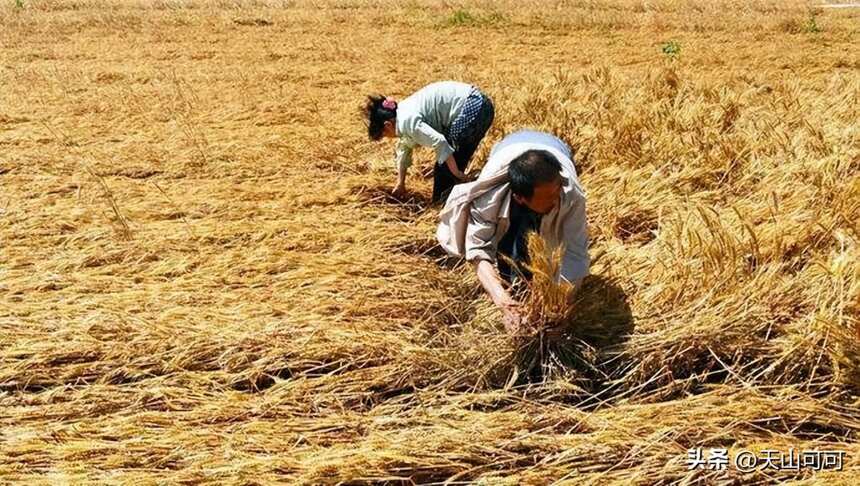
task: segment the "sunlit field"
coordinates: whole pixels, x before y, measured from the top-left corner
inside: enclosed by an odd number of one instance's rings
[[[0,6],[0,481],[33,484],[301,484],[364,483],[597,484],[858,484],[860,456],[860,8],[810,8],[824,2],[703,0],[459,1],[189,1],[3,0]],[[390,196],[395,179],[392,142],[370,142],[358,109],[366,93],[381,92],[401,99],[430,82],[449,79],[474,83],[494,99],[497,117],[469,169],[480,169],[493,143],[524,126],[549,131],[570,143],[587,197],[592,273],[581,290],[566,333],[546,348],[507,335],[499,312],[481,290],[471,264],[447,257],[434,238],[439,207],[430,205],[432,150],[417,151],[405,200]],[[769,466],[762,458],[798,452],[841,451],[841,468]],[[751,470],[740,470],[733,459],[749,452],[760,459]],[[724,468],[714,458],[722,449],[729,459]]]

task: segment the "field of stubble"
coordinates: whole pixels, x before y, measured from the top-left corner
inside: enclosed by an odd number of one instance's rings
[[[8,1],[0,5],[0,483],[48,484],[478,482],[485,484],[646,484],[678,482],[856,484],[860,460],[860,9],[808,9],[808,3],[722,0],[497,2],[372,1]],[[523,126],[553,131],[572,144],[587,197],[594,274],[585,284],[565,346],[572,360],[535,362],[503,333],[499,314],[481,293],[470,265],[445,258],[433,239],[437,209],[428,205],[431,180],[412,170],[410,199],[397,202],[386,195],[394,180],[391,143],[369,143],[357,108],[364,94],[378,90],[399,98],[441,78],[473,82],[495,99],[498,118],[473,162],[479,168],[493,142]],[[752,450],[845,450],[843,471],[688,468],[689,448]],[[423,151],[415,168],[429,167],[432,153]]]

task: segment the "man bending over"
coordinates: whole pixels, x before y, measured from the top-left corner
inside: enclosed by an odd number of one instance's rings
[[[454,187],[441,213],[437,236],[440,243],[449,253],[475,263],[479,280],[495,304],[502,310],[507,330],[515,334],[521,325],[520,303],[512,297],[509,287],[518,278],[530,279],[531,275],[521,264],[528,263],[527,233],[537,231],[550,245],[563,245],[565,249],[558,279],[569,281],[577,289],[589,272],[588,237],[586,219],[585,194],[579,183],[569,147],[555,136],[537,131],[523,130],[507,136],[493,147],[488,161],[476,181]],[[504,255],[513,262],[513,266],[499,255]]]

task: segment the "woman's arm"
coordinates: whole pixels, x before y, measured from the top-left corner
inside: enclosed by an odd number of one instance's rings
[[[453,176],[462,181],[465,181],[467,178],[466,174],[461,171],[457,165],[455,158],[451,155],[446,159],[446,164]]]
[[[432,147],[436,153],[436,163],[440,165],[446,165],[453,175],[460,180],[464,180],[468,177],[458,168],[455,158],[453,157],[454,151],[444,136],[422,120],[417,118],[414,123],[407,123],[405,131],[407,135],[420,145]]]
[[[418,144],[431,147],[436,151],[436,162],[440,165],[445,164],[449,158],[453,159],[454,150],[447,141],[444,136],[422,120],[417,120],[414,125],[410,129],[411,136]]]
[[[406,188],[405,184],[406,180],[407,171],[412,162],[412,147],[402,141],[397,144],[395,165],[398,173],[397,182],[393,191],[394,195],[398,197],[402,196],[405,192]]]

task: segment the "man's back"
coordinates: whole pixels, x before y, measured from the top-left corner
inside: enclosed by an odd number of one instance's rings
[[[559,138],[548,133],[525,129],[515,132],[505,137],[499,142],[493,146],[490,155],[491,158],[499,152],[512,145],[523,143],[541,145],[550,148],[554,148],[568,157],[572,159],[569,147]]]

